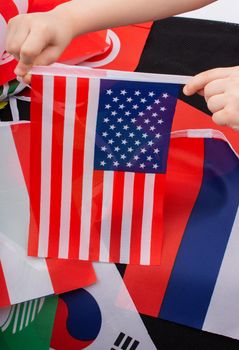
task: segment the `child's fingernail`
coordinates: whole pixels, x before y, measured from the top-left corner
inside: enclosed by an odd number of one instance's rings
[[[24,82],[22,77],[18,76],[16,76],[16,80],[17,78],[18,82],[23,83]]]
[[[20,72],[20,70],[16,67],[14,71],[15,75],[18,76],[19,76]]]
[[[191,95],[192,94],[192,90],[191,89],[187,84],[184,89],[184,94],[187,95]]]

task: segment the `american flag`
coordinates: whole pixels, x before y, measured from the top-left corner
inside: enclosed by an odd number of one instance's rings
[[[179,85],[149,81],[133,81],[134,73],[130,73],[130,80],[112,79],[109,72],[106,77],[83,77],[69,76],[63,77],[46,75],[33,77],[31,152],[31,186],[30,190],[31,208],[29,247],[29,254],[34,256],[68,258],[96,261],[141,264],[159,264],[163,230],[162,225],[164,186],[171,127],[176,104]]]

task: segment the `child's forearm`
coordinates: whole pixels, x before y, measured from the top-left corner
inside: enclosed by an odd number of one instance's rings
[[[68,17],[72,27],[75,36],[84,33],[112,27],[160,19],[202,7],[207,5],[217,0],[126,0],[74,0],[57,7],[55,10],[60,15]]]
[[[45,13],[35,13],[17,16],[9,21],[6,42],[6,50],[17,58],[19,62],[15,70],[16,74],[22,77],[26,76],[32,65],[47,65],[56,61],[66,47],[75,36],[86,33],[107,28],[159,19],[195,9],[216,1],[214,0],[113,0],[73,0],[58,6],[53,10]]]

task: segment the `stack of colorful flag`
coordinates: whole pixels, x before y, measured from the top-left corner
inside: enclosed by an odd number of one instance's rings
[[[109,30],[106,51],[86,61],[81,66],[102,68],[96,70],[74,67],[53,66],[33,69],[31,96],[26,89],[19,93],[19,83],[14,82],[1,89],[0,119],[10,121],[0,124],[0,269],[0,348],[4,350],[32,349],[47,350],[109,349],[142,350],[159,349],[160,341],[156,335],[160,327],[159,318],[239,340],[239,311],[236,297],[239,291],[238,230],[238,207],[239,153],[238,134],[230,129],[217,127],[206,114],[179,99],[186,77],[121,72],[108,70],[132,71],[136,68],[152,24],[145,24]],[[145,315],[150,316],[154,323],[154,332]],[[79,59],[75,52],[71,59]],[[127,45],[130,36],[132,45]]]

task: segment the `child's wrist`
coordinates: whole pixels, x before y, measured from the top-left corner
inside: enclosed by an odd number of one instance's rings
[[[83,13],[80,11],[80,7],[78,2],[72,1],[65,3],[58,6],[54,9],[53,8],[52,13],[58,17],[58,20],[63,24],[61,25],[66,25],[68,30],[69,31],[72,38],[72,39],[77,36],[85,33],[89,31],[88,25],[87,24],[85,20],[86,16],[85,15],[83,19],[82,17]]]

